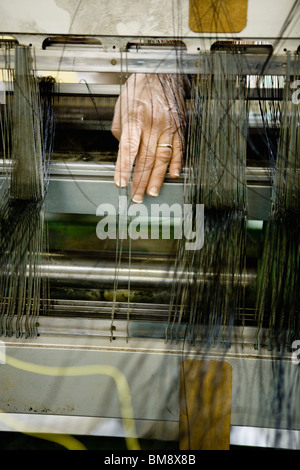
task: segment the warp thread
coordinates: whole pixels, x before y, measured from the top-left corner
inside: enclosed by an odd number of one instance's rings
[[[1,240],[0,263],[1,271],[0,290],[1,294],[0,313],[0,334],[5,336],[30,337],[37,335],[37,317],[48,301],[46,281],[40,274],[43,256],[47,248],[47,235],[44,225],[44,201],[49,178],[49,160],[53,142],[53,115],[51,109],[51,100],[45,98],[49,91],[41,93],[38,79],[35,77],[30,47],[15,45],[15,68],[8,72],[13,79],[10,96],[1,117],[4,162],[8,168],[1,198],[0,215],[0,234]]]

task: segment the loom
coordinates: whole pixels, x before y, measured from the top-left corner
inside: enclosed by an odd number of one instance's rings
[[[262,121],[258,103],[262,95],[257,81],[250,89],[248,97],[249,109],[246,178],[247,208],[247,265],[242,281],[246,294],[246,305],[239,323],[233,326],[232,346],[217,344],[204,355],[200,346],[186,344],[184,318],[180,325],[176,341],[166,341],[165,334],[169,316],[170,292],[175,271],[176,239],[127,239],[123,241],[121,263],[116,262],[116,240],[101,240],[96,236],[97,206],[108,202],[118,210],[119,197],[128,195],[127,190],[115,188],[113,177],[118,144],[110,131],[116,101],[122,85],[131,73],[162,73],[208,74],[207,62],[215,51],[234,51],[239,57],[239,73],[246,77],[277,77],[282,84],[288,64],[288,52],[299,53],[300,11],[299,1],[229,1],[217,20],[207,20],[201,3],[209,8],[220,2],[199,2],[195,0],[138,2],[96,2],[92,0],[39,2],[31,1],[25,4],[12,0],[1,7],[0,32],[13,60],[16,44],[31,46],[36,74],[55,77],[53,96],[56,125],[54,146],[50,164],[50,175],[45,203],[45,218],[49,234],[49,255],[41,262],[40,275],[50,282],[47,314],[41,313],[37,321],[37,335],[28,338],[0,337],[3,355],[0,365],[0,429],[30,433],[85,435],[126,437],[130,448],[136,448],[138,440],[178,441],[183,418],[180,403],[182,363],[204,358],[216,365],[224,360],[230,369],[230,385],[222,385],[230,389],[230,444],[295,448],[299,448],[300,419],[298,401],[298,368],[292,360],[292,351],[270,351],[264,330],[260,334],[260,347],[256,348],[258,323],[255,314],[255,284],[263,240],[263,227],[270,217],[272,186]],[[185,167],[180,178],[173,180],[167,175],[162,190],[155,203],[183,204],[185,176],[190,170]],[[272,416],[260,407],[271,402],[275,393],[274,370],[280,368],[283,387],[282,414]],[[264,89],[263,103],[282,99],[283,91],[280,85],[274,97],[272,87]],[[10,93],[3,80],[0,84],[1,107],[5,107]],[[10,163],[2,161],[2,181],[9,170]],[[144,202],[150,214],[153,199],[147,197]],[[189,387],[195,389],[198,378],[189,377]],[[188,282],[182,272],[180,283]],[[6,66],[1,54],[1,70]],[[196,21],[202,14],[205,21]],[[233,15],[228,19],[228,7]]]

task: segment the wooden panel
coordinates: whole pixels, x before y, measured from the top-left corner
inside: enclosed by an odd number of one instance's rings
[[[247,12],[248,0],[190,0],[189,9],[189,26],[193,32],[214,33],[234,33],[241,32],[245,27],[247,23]]]
[[[180,374],[180,450],[229,450],[230,440],[231,402],[232,374],[232,368],[230,364],[222,361],[196,360],[187,359],[182,362]]]

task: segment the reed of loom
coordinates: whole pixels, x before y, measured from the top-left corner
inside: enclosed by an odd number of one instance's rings
[[[293,341],[299,338],[300,314],[299,299],[300,271],[300,247],[299,242],[300,218],[300,105],[292,100],[292,91],[290,86],[293,81],[299,79],[300,69],[299,55],[295,54],[292,62],[292,55],[288,54],[287,68],[283,98],[280,109],[280,124],[276,160],[273,167],[272,180],[272,202],[269,220],[265,228],[264,244],[262,257],[258,272],[257,292],[257,311],[258,329],[265,327],[268,331],[270,349],[290,350]]]
[[[34,76],[32,59],[29,47],[16,45],[15,50],[15,67],[13,75],[13,101],[11,105],[10,118],[7,123],[11,136],[10,149],[6,156],[11,163],[10,183],[1,204],[1,286],[1,300],[0,333],[7,336],[35,336],[37,332],[37,318],[41,309],[42,299],[47,297],[39,271],[45,240],[43,207],[45,186],[45,166],[43,162],[44,151],[40,99],[38,84]]]
[[[204,204],[204,245],[201,250],[186,252],[180,240],[178,245],[177,262],[178,272],[193,273],[188,282],[181,286],[179,277],[175,279],[170,312],[177,306],[177,315],[170,314],[166,337],[170,339],[177,337],[180,325],[183,320],[188,323],[187,335],[188,341],[198,342],[207,347],[217,339],[225,343],[230,343],[230,331],[236,319],[237,312],[242,301],[242,280],[239,284],[238,279],[242,279],[245,267],[246,210],[247,211],[245,170],[246,166],[246,134],[245,130],[246,116],[245,85],[243,76],[236,73],[238,61],[236,54],[216,53],[207,58],[208,74],[196,77],[192,93],[187,152],[186,156],[188,171],[185,183],[185,203]]]

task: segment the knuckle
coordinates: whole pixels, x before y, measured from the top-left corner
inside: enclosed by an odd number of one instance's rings
[[[140,168],[148,170],[152,169],[154,161],[155,160],[151,157],[153,156],[145,155],[143,155],[138,157],[138,163]]]
[[[125,152],[125,154],[129,155],[136,154],[137,150],[139,146],[139,139],[135,136],[131,135],[133,136],[126,137],[124,140],[124,137],[121,141],[121,151]]]
[[[161,127],[162,124],[165,120],[163,114],[164,113],[153,113],[152,120],[153,127],[157,128]]]
[[[173,151],[174,149],[174,152],[181,154],[183,153],[185,148],[183,144],[179,143],[178,144],[174,144]]]
[[[172,153],[172,149],[158,149],[156,153],[156,159],[157,163],[167,164],[170,161]]]

